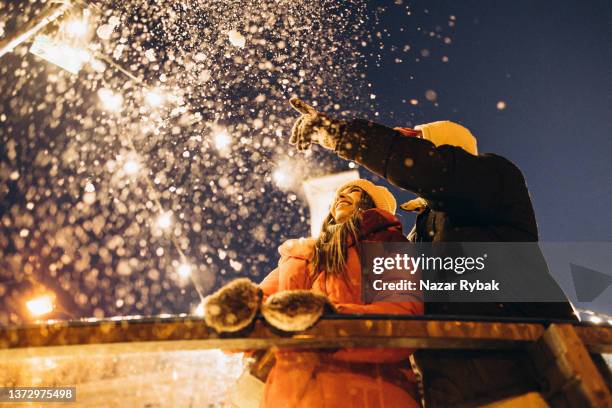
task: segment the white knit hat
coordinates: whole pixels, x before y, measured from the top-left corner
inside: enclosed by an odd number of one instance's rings
[[[468,129],[456,123],[449,121],[438,121],[431,123],[415,126],[414,130],[421,130],[422,138],[432,142],[435,146],[446,145],[450,145],[459,147],[471,154],[478,155],[477,147],[477,143],[476,139]],[[413,211],[418,212],[422,210],[427,206],[427,201],[420,197],[401,204],[400,208],[407,211]]]
[[[395,215],[397,204],[395,198],[386,187],[376,185],[365,179],[358,179],[347,182],[339,188],[338,187],[336,195],[350,186],[357,186],[366,192],[372,199],[376,207]]]
[[[459,147],[472,154],[477,156],[477,143],[476,139],[468,129],[456,123],[448,121],[438,121],[430,123],[416,126],[414,129],[421,131],[423,139],[431,141],[435,146],[446,145],[451,145]]]

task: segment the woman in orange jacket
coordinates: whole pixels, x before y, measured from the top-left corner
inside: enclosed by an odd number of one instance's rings
[[[318,238],[304,238],[285,242],[279,249],[281,257],[278,266],[258,286],[246,279],[237,279],[206,298],[204,318],[207,324],[219,332],[236,332],[247,329],[255,318],[260,307],[265,320],[276,328],[287,331],[301,331],[314,324],[323,312],[325,303],[330,303],[337,312],[349,314],[393,314],[416,315],[424,314],[422,300],[398,302],[383,297],[366,305],[361,298],[361,280],[360,247],[367,242],[408,242],[402,231],[401,224],[395,216],[396,200],[386,188],[362,179],[352,181],[339,188]],[[276,361],[266,380],[262,407],[418,407],[414,377],[408,359],[413,350],[397,348],[353,348],[334,351],[322,350],[313,351],[281,350],[275,352]]]
[[[281,257],[278,267],[259,284],[265,298],[281,291],[305,289],[325,296],[339,313],[358,314],[396,314],[423,315],[423,303],[417,299],[413,302],[397,302],[381,301],[365,305],[361,298],[361,268],[358,250],[360,244],[370,241],[408,242],[401,230],[401,224],[395,216],[396,202],[389,191],[366,180],[356,180],[346,184],[339,189],[318,238],[290,240],[279,247]],[[410,349],[344,349],[334,352],[280,351],[276,352],[276,363],[269,375],[265,386],[262,406],[267,407],[407,407],[418,406],[409,360]]]

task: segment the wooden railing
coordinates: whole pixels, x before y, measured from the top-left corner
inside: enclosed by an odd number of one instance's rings
[[[339,316],[332,318],[324,318],[313,328],[294,334],[281,333],[269,327],[260,319],[252,327],[240,333],[220,335],[206,325],[201,318],[189,317],[106,319],[82,321],[67,321],[15,326],[0,327],[0,352],[18,348],[64,346],[89,344],[138,343],[141,349],[147,343],[168,342],[162,346],[173,349],[172,341],[191,341],[197,343],[196,348],[258,349],[271,347],[312,348],[362,347],[394,347],[460,349],[514,349],[524,347],[540,339],[548,326],[545,322],[524,320],[498,321],[440,320],[371,316],[360,318]],[[602,353],[612,353],[612,326],[571,324],[588,351]],[[557,321],[551,324],[569,324]],[[186,345],[182,344],[175,346],[181,348]]]
[[[325,318],[308,330],[294,334],[281,333],[271,328],[261,319],[256,320],[252,326],[240,333],[220,335],[206,325],[201,318],[187,316],[159,318],[131,318],[44,323],[0,328],[0,360],[15,361],[26,358],[69,356],[77,349],[93,354],[174,351],[207,349],[246,350],[277,348],[308,349],[334,349],[348,347],[402,347],[420,349],[495,350],[528,356],[543,380],[541,389],[514,397],[498,406],[520,406],[528,403],[534,406],[573,406],[612,407],[610,372],[600,354],[612,352],[612,326],[608,326],[559,321],[521,320],[490,321],[457,319],[443,320],[423,317],[401,318],[394,316],[347,316],[337,315]]]

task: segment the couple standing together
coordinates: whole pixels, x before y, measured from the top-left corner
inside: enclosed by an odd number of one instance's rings
[[[278,267],[261,282],[258,289],[267,301],[261,308],[266,319],[287,330],[300,330],[310,323],[309,304],[324,299],[339,313],[357,314],[456,315],[573,318],[573,311],[569,303],[424,303],[419,299],[409,302],[378,301],[365,305],[361,298],[360,244],[367,241],[409,242],[534,242],[538,240],[538,232],[530,197],[521,171],[507,159],[493,154],[478,154],[474,136],[466,128],[448,121],[430,123],[413,128],[391,128],[364,120],[343,121],[327,117],[297,98],[291,100],[292,106],[301,113],[293,128],[290,141],[299,150],[305,150],[315,143],[345,159],[353,161],[393,184],[416,194],[417,198],[401,205],[402,210],[418,212],[414,228],[406,237],[396,216],[396,200],[386,188],[362,179],[349,182],[339,188],[323,223],[319,237],[286,241],[279,249],[281,257]],[[342,349],[334,352],[277,351],[275,364],[266,381],[263,406],[320,407],[401,407],[420,406],[409,359],[414,351],[407,349]],[[457,405],[474,401],[483,401],[506,390],[529,388],[519,362],[513,357],[506,361],[486,356],[474,356],[470,367],[464,367],[465,356],[457,351],[420,350],[412,359],[422,376],[425,398],[429,406]],[[226,309],[214,303],[223,299],[217,293],[208,304],[206,320],[221,332],[228,325]],[[474,374],[502,377],[496,384],[479,385]],[[241,318],[239,313],[230,313],[232,328]],[[249,309],[248,317],[256,312],[256,306]]]

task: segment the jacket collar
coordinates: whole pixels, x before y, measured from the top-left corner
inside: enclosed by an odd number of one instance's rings
[[[376,208],[373,209],[365,210],[362,215],[361,228],[361,236],[366,237],[370,234],[382,230],[392,228],[399,228],[401,231],[401,223],[396,216],[384,210]]]

